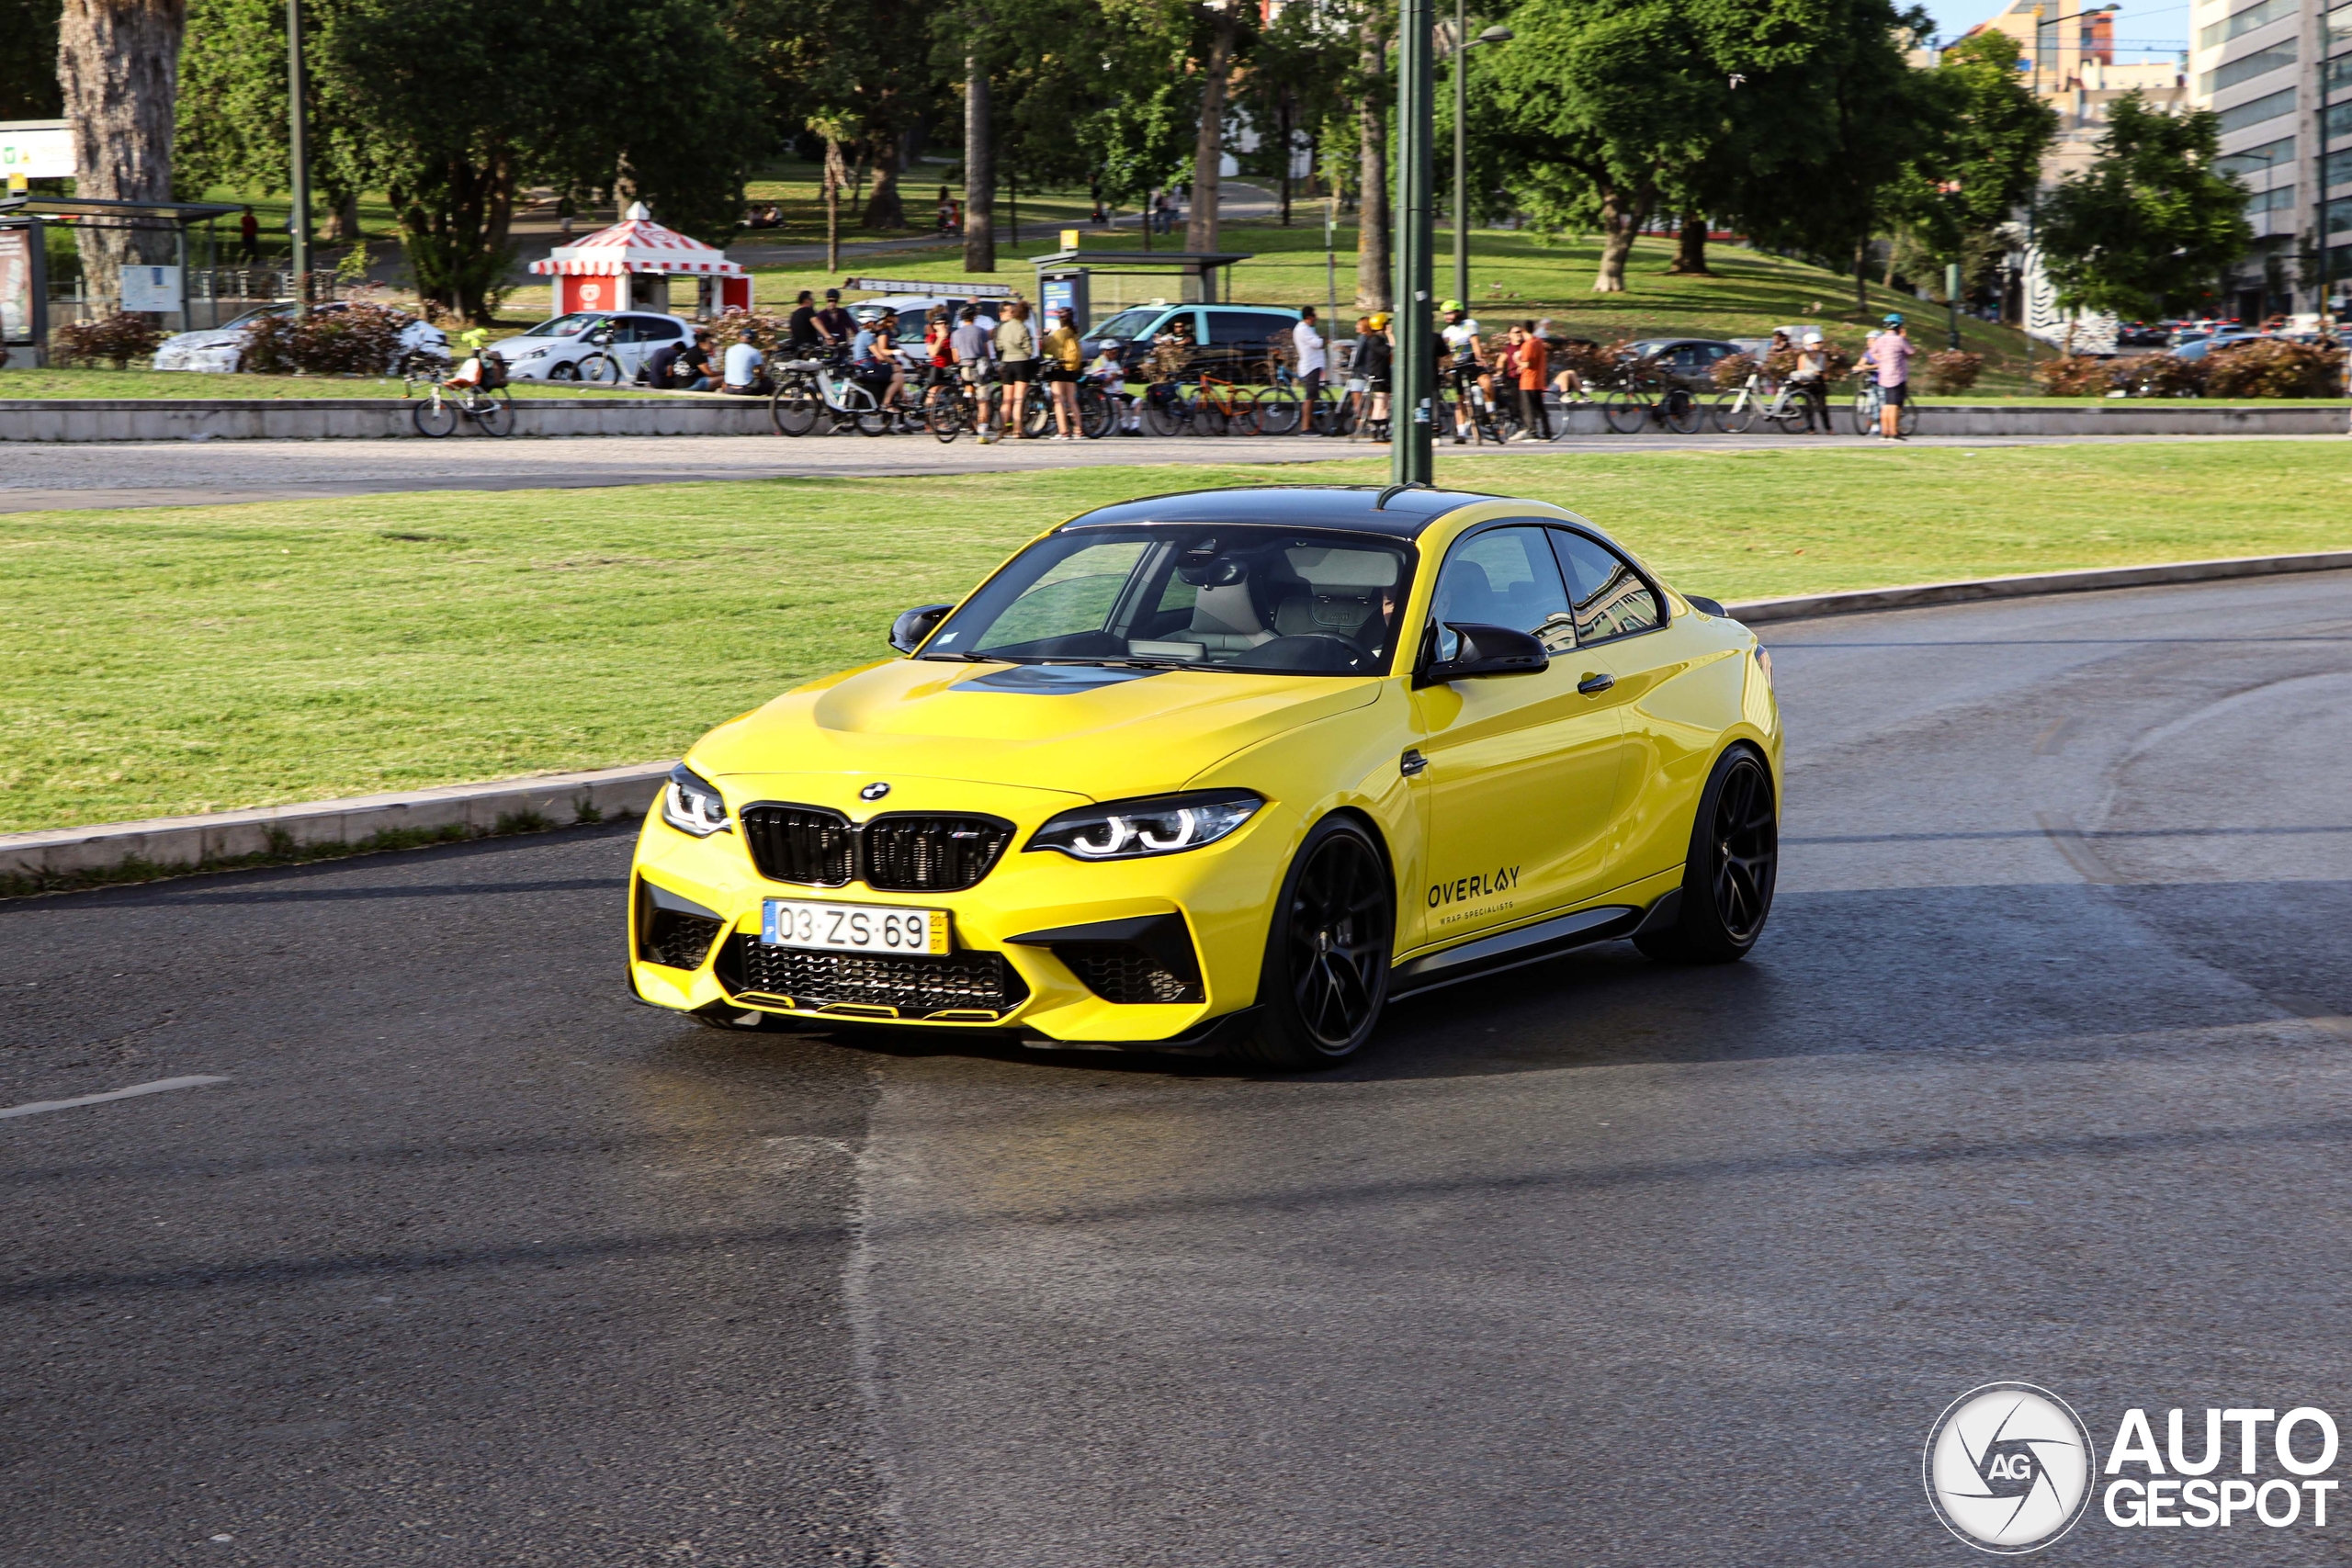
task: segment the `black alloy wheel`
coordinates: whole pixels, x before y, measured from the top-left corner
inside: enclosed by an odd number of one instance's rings
[[[1646,955],[1672,963],[1729,963],[1744,957],[1756,942],[1769,917],[1777,876],[1777,810],[1771,777],[1762,757],[1743,744],[1721,758],[1700,801],[1675,924],[1635,937],[1636,944]]]
[[[1286,877],[1272,922],[1260,987],[1261,1021],[1253,1037],[1240,1048],[1241,1055],[1264,1066],[1293,1070],[1332,1066],[1356,1054],[1371,1037],[1385,1001],[1395,922],[1393,887],[1387,865],[1367,831],[1351,818],[1328,818],[1310,833]]]

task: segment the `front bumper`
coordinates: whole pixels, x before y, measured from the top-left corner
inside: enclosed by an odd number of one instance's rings
[[[933,1030],[1013,1030],[1058,1043],[1182,1043],[1254,1003],[1271,902],[1289,848],[1287,826],[1270,806],[1226,840],[1183,854],[1093,864],[1022,847],[1043,817],[1074,801],[1061,798],[1043,809],[987,803],[1019,824],[1012,842],[977,886],[947,894],[876,891],[855,880],[833,888],[770,881],[758,873],[739,831],[697,839],[667,827],[655,806],[641,833],[630,885],[630,979],[641,1000],[683,1010],[725,1008]],[[948,911],[951,950],[944,955],[831,954],[767,947],[761,942],[762,911],[768,897]]]

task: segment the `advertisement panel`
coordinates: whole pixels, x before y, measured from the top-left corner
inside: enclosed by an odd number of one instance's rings
[[[33,245],[36,231],[25,227],[0,228],[0,343],[29,343],[35,338]]]

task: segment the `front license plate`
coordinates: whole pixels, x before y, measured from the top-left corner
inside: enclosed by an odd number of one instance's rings
[[[949,916],[947,911],[772,899],[763,903],[762,942],[772,946],[866,953],[908,953],[943,954],[949,951]]]

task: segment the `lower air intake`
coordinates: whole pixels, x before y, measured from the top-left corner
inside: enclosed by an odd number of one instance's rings
[[[733,994],[788,999],[795,1007],[813,1010],[830,1007],[886,1008],[900,1017],[922,1018],[947,1012],[1002,1014],[1018,1006],[1030,994],[1018,975],[998,953],[968,952],[941,955],[872,955],[774,947],[740,932],[729,941],[720,961],[720,980]]]

